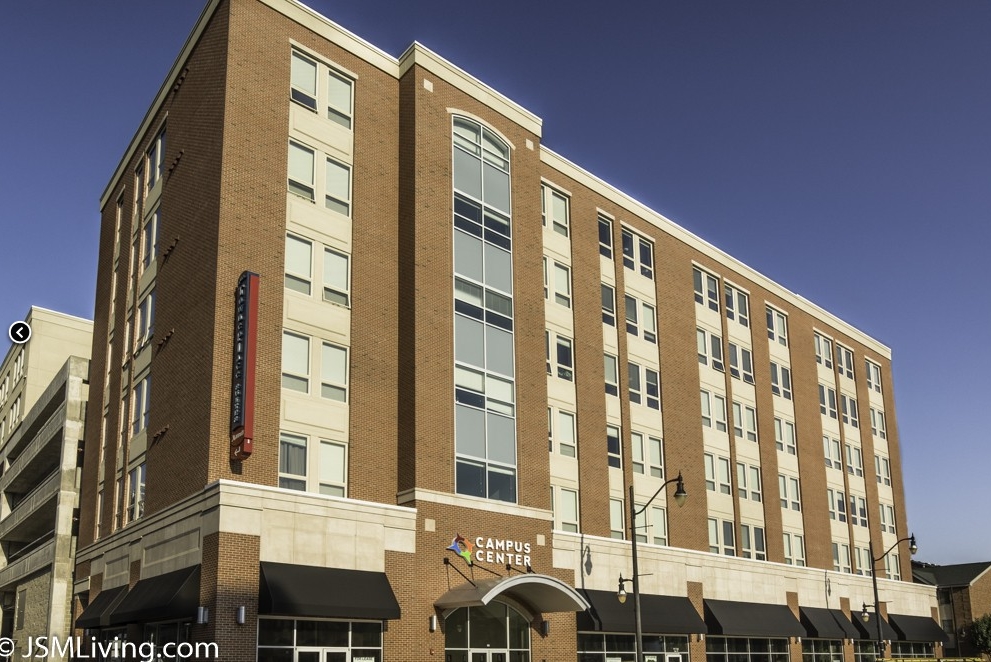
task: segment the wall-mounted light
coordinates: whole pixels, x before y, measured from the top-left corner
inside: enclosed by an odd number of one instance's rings
[[[546,620],[542,620],[540,628],[541,634],[543,637],[547,637],[550,632],[550,622]]]
[[[246,621],[246,607],[242,605],[236,608],[236,623],[239,625],[244,625]]]
[[[428,619],[429,632],[436,632],[438,624],[438,620],[436,615],[431,615]]]
[[[196,624],[201,625],[208,624],[209,620],[209,608],[202,606],[198,606],[196,614]]]

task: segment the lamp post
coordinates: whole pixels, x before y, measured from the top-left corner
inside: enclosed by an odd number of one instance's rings
[[[880,658],[884,649],[884,643],[881,626],[881,618],[879,608],[879,595],[877,578],[876,574],[877,570],[876,564],[880,562],[902,542],[909,541],[909,548],[910,554],[914,555],[918,549],[914,534],[908,537],[900,539],[878,557],[874,558],[873,541],[869,541],[869,555],[871,558],[871,574],[873,586],[874,604],[869,606],[874,608],[876,619],[876,629],[877,633],[876,650],[877,657]],[[861,618],[865,624],[869,621],[870,615],[867,610],[869,605],[864,602]]]
[[[664,482],[647,502],[638,510],[635,505],[633,484],[629,486],[630,524],[632,551],[632,578],[625,579],[620,574],[617,598],[621,604],[626,600],[625,582],[632,582],[634,600],[636,647],[636,662],[643,662],[643,651],[640,598],[638,561],[636,531],[636,517],[645,511],[667,485],[676,483],[676,489],[674,495],[675,502],[679,507],[683,506],[688,495],[684,488],[682,475],[679,471],[678,477]]]

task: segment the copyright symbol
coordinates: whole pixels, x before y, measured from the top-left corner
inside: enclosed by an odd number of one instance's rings
[[[15,643],[11,638],[3,637],[0,640],[0,656],[9,656],[13,654],[15,649]]]

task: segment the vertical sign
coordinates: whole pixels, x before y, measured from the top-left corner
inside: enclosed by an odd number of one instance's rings
[[[245,271],[240,277],[235,296],[234,341],[231,398],[230,459],[240,461],[250,456],[253,448],[253,440],[255,373],[257,334],[258,286],[259,276],[254,273]]]

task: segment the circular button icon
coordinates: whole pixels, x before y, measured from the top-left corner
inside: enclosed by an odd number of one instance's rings
[[[8,335],[11,341],[16,344],[24,344],[30,339],[32,331],[30,326],[26,322],[20,321],[16,321],[9,326]]]

